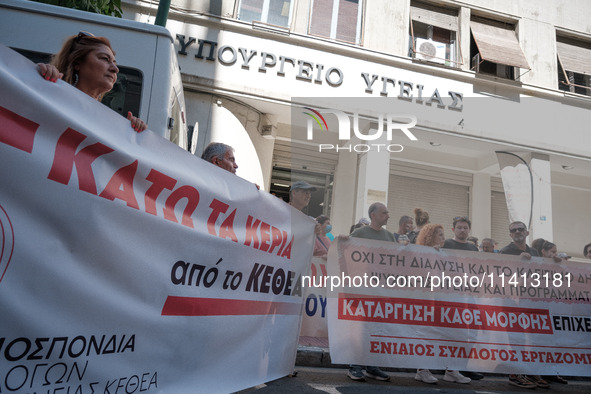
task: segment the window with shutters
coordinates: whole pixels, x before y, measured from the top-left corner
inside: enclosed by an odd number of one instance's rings
[[[311,0],[310,17],[308,34],[359,45],[361,41],[362,11],[362,0]]]
[[[291,0],[240,0],[237,19],[249,22],[261,22],[267,24],[288,28],[290,27],[293,1]]]
[[[471,32],[471,47],[470,51],[471,65],[471,69],[479,73],[486,74],[508,79],[515,80],[520,75],[519,69],[531,70],[531,69],[521,48],[513,24],[505,23],[477,17],[473,17],[470,24]]]
[[[563,37],[557,37],[558,76],[559,86],[560,90],[587,95],[591,95],[591,43],[585,42]]]
[[[410,22],[409,56],[415,59],[427,61],[456,67],[462,64],[458,60],[462,56],[458,56],[459,46],[456,39],[458,27],[458,11],[455,10],[437,7],[418,2],[411,3]]]

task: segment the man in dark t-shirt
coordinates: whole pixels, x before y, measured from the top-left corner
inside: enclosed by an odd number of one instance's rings
[[[526,240],[529,233],[525,224],[520,221],[515,221],[510,224],[509,229],[510,235],[512,242],[500,250],[500,254],[518,255],[529,260],[533,256],[538,256],[537,251],[526,244]],[[523,388],[534,388],[538,387],[549,388],[549,383],[537,375],[527,375],[509,374],[509,383],[512,385]]]
[[[502,254],[519,255],[529,260],[533,256],[539,256],[538,252],[534,249],[529,247],[526,243],[526,239],[529,234],[527,227],[523,222],[517,221],[510,224],[509,228],[510,236],[513,241],[509,244],[500,250],[501,255]]]
[[[460,217],[455,217],[453,220],[453,226],[452,230],[454,234],[454,238],[445,240],[443,248],[461,250],[475,251],[478,252],[478,248],[472,243],[467,241],[469,235],[471,230],[471,222],[469,218],[465,216]],[[469,371],[460,371],[461,374],[473,380],[479,380],[485,376],[481,373]]]
[[[396,242],[393,234],[383,228],[387,223],[389,219],[389,213],[387,207],[382,203],[376,202],[371,204],[368,211],[370,222],[368,226],[361,227],[355,230],[350,236],[353,237],[369,239],[390,242]],[[350,379],[358,381],[365,381],[364,376],[383,381],[389,381],[391,377],[376,366],[366,366],[364,372],[362,366],[351,364],[347,375]]]
[[[452,249],[474,251],[478,251],[478,249],[473,243],[466,241],[469,235],[471,230],[471,222],[467,216],[463,216],[461,217],[455,217],[453,220],[453,228],[454,238],[445,240],[443,248]]]

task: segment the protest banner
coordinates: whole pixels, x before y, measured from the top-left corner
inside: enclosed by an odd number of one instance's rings
[[[314,221],[273,196],[257,189],[255,185],[196,157],[151,132],[135,133],[126,119],[61,80],[54,84],[42,79],[32,63],[7,48],[0,46],[0,249],[0,393],[22,392],[113,393],[163,392],[167,393],[232,392],[284,376],[293,371],[302,311],[301,275],[308,272],[313,242]]]
[[[424,246],[396,244],[356,238],[333,242],[328,259],[328,275],[325,281],[328,291],[328,323],[331,359],[336,363],[400,367],[463,370],[503,373],[556,374],[572,376],[591,376],[591,305],[590,300],[591,266],[583,263],[568,262],[556,263],[551,260],[537,257],[528,260],[515,256],[432,248]]]
[[[326,316],[327,292],[325,286],[320,285],[318,286],[307,286],[303,288],[304,294],[304,311],[302,315],[302,324],[300,334],[302,336],[307,336],[317,338],[328,338],[328,329]],[[327,273],[326,262],[325,258],[313,257],[311,261],[311,267],[309,275],[315,278],[319,282],[321,277],[326,277]]]

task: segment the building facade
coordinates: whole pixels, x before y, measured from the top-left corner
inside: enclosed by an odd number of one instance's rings
[[[591,3],[580,0],[468,0],[462,1],[358,0],[172,0],[167,26],[175,37],[185,92],[188,124],[193,125],[191,149],[198,156],[209,141],[223,141],[235,147],[239,175],[284,198],[292,180],[304,179],[318,187],[307,212],[311,215],[329,214],[336,233],[347,233],[351,225],[367,215],[367,208],[373,201],[387,202],[391,218],[387,229],[396,231],[400,215],[412,215],[416,206],[429,212],[432,222],[442,223],[450,237],[453,216],[471,216],[473,236],[495,238],[501,247],[510,242],[508,198],[517,211],[510,214],[531,223],[531,239],[542,237],[556,242],[560,251],[582,258],[582,246],[591,241],[591,55]],[[149,1],[123,1],[124,17],[153,23],[157,7]],[[525,185],[503,185],[501,166],[506,157],[513,157],[525,167]]]

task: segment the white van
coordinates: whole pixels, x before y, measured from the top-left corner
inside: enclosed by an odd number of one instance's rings
[[[52,55],[58,52],[66,38],[84,31],[108,38],[116,54],[119,70],[118,80],[112,91],[105,95],[103,103],[124,116],[130,111],[148,124],[149,128],[183,148],[187,150],[187,127],[185,113],[185,104],[181,78],[172,36],[169,31],[163,27],[60,7],[20,0],[1,0],[0,5],[0,43],[17,51],[35,62],[49,62]]]

